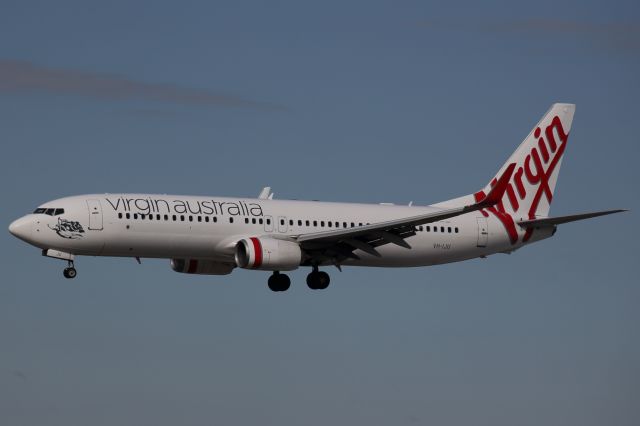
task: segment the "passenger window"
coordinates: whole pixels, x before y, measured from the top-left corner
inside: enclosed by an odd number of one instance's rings
[[[444,232],[442,233],[446,232],[444,231],[444,227],[440,227],[440,232]]]
[[[205,216],[205,222],[207,222],[208,223],[210,219],[209,220],[209,216]]]
[[[197,218],[198,222],[202,222],[202,217],[201,216],[197,216]]]
[[[269,218],[267,219],[266,220],[266,224],[270,225],[271,223],[271,219]]]
[[[191,223],[193,220],[193,216],[190,215],[188,218]]]
[[[126,219],[130,219],[130,213],[126,213]]]
[[[234,223],[234,218],[232,217],[229,218],[229,223]]]
[[[246,218],[244,220],[246,225],[247,224],[249,223],[249,218],[244,217]]]
[[[437,226],[434,226],[433,228],[433,232],[437,232],[438,229]]]
[[[138,214],[136,213],[134,213],[133,218],[133,219],[137,219],[138,218]]]
[[[350,224],[352,228],[355,227],[355,223],[351,222],[351,224]]]
[[[185,217],[186,216],[182,215],[181,214],[180,219],[183,223],[185,221]]]
[[[284,219],[281,219],[280,222],[281,225],[284,225],[285,223]]]
[[[455,227],[455,233],[458,233],[459,231],[458,227]]]
[[[327,225],[329,226],[327,227],[332,227],[332,222],[330,221],[328,221]]]
[[[430,226],[426,226],[426,231],[429,232],[430,232]]]
[[[161,215],[159,214],[157,214],[156,217],[157,220],[161,220]]]
[[[421,224],[419,227],[418,225],[418,230],[421,231],[423,231],[423,227]]]
[[[324,228],[325,223],[326,222],[322,221],[320,223],[322,228],[323,226]]]
[[[307,227],[310,226],[310,222],[311,221],[307,220],[306,219],[305,224]]]
[[[149,220],[153,220],[153,214],[149,214],[148,216]]]
[[[313,226],[316,227],[317,227],[317,222],[315,219],[313,222]]]
[[[259,224],[263,225],[261,224],[263,224],[263,219],[261,218],[259,218]]]
[[[448,233],[451,233],[452,232],[452,228],[450,227],[448,227]]]
[[[298,220],[298,226],[302,226],[302,220]]]
[[[252,224],[256,224],[256,218],[252,218]]]
[[[121,219],[122,219],[123,215],[122,213],[118,213],[118,218]]]
[[[293,226],[294,222],[293,220],[289,220],[289,225],[292,226]]]
[[[213,222],[217,222],[217,218],[215,215],[213,218]]]
[[[360,228],[362,226],[364,225],[361,223],[359,223]]]
[[[176,215],[172,215],[172,220],[175,222],[177,220],[177,216]]]

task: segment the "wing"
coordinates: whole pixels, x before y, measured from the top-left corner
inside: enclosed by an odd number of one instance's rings
[[[617,209],[615,210],[611,210],[595,212],[564,216],[553,217],[521,221],[517,222],[520,226],[524,228],[547,227],[575,221],[582,220],[605,215],[628,211],[624,209]]]
[[[376,223],[354,228],[342,229],[297,235],[293,237],[301,246],[310,257],[309,262],[341,264],[339,263],[344,260],[349,258],[356,259],[360,258],[352,252],[357,249],[378,257],[382,256],[375,247],[390,243],[409,249],[412,247],[404,240],[416,234],[415,226],[443,220],[492,206],[498,203],[503,196],[516,164],[511,163],[484,199],[476,203],[461,207],[440,209],[434,212]]]

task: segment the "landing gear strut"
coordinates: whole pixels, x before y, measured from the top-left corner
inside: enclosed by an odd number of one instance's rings
[[[75,270],[73,261],[69,261],[68,263],[68,267],[64,269],[63,274],[64,277],[68,279],[72,279],[76,277],[77,273],[76,268]]]
[[[272,276],[269,277],[268,281],[268,285],[269,289],[275,292],[279,292],[288,290],[290,286],[291,282],[289,277],[285,274],[281,274],[279,271],[275,271]]]
[[[310,289],[317,290],[325,289],[329,286],[330,282],[330,278],[329,274],[323,271],[319,271],[317,265],[314,265],[311,273],[309,273],[306,279],[307,284]]]

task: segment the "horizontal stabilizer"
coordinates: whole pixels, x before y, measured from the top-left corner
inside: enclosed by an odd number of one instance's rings
[[[537,219],[521,221],[517,222],[521,227],[525,228],[542,227],[553,226],[565,223],[581,220],[627,211],[626,209],[617,209],[615,210],[611,210],[595,212],[564,216]]]

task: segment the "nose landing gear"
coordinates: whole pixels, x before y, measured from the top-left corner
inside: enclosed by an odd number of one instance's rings
[[[69,261],[68,265],[70,265],[68,267],[63,270],[63,276],[68,279],[72,279],[76,277],[77,273],[76,268],[75,270],[73,261]]]

